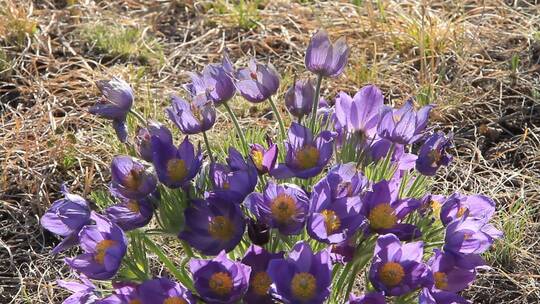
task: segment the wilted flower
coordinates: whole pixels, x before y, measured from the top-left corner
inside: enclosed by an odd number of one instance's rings
[[[268,273],[270,277],[275,284],[276,292],[284,303],[302,303],[319,304],[324,302],[329,297],[332,272],[332,266],[329,254],[327,250],[322,250],[315,255],[307,242],[299,242],[294,246],[289,254],[287,259],[277,259],[271,260],[268,269]]]
[[[269,140],[269,148],[265,149],[262,145],[258,144],[250,144],[250,150],[249,154],[251,159],[256,167],[259,174],[265,174],[269,172],[275,168],[278,154],[278,149],[277,145],[270,142]]]
[[[111,192],[115,195],[131,199],[140,199],[145,197],[154,192],[157,186],[157,180],[153,173],[148,169],[138,160],[129,156],[121,155],[123,156],[115,156],[112,161],[111,168]]]
[[[299,80],[294,83],[287,91],[284,97],[286,106],[289,112],[294,116],[300,118],[311,113],[312,109],[315,92],[315,88],[310,80]]]
[[[386,302],[384,295],[380,293],[376,292],[372,292],[359,296],[358,297],[352,294],[350,296],[349,301],[345,304],[385,304]]]
[[[446,152],[446,149],[452,146],[451,142],[453,135],[445,136],[444,132],[437,132],[430,136],[424,143],[420,149],[416,163],[416,170],[424,175],[431,176],[435,175],[440,166],[446,166],[452,161],[452,156]]]
[[[486,251],[495,241],[503,236],[502,232],[483,220],[469,219],[466,217],[452,221],[446,228],[444,248],[445,252],[451,252],[457,254],[480,254]]]
[[[352,261],[356,252],[356,247],[357,245],[354,237],[339,243],[331,246],[331,258],[334,263],[339,263],[344,264]]]
[[[118,204],[108,207],[105,211],[105,216],[118,225],[122,230],[127,231],[146,226],[150,221],[152,219],[154,208],[149,197],[137,200],[124,198],[121,198],[122,202]]]
[[[163,277],[150,280],[146,280],[139,285],[138,290],[141,301],[140,303],[146,304],[147,303],[181,304],[196,304],[197,302],[191,291],[182,285],[167,278]]]
[[[171,98],[171,106],[166,109],[169,119],[185,134],[197,134],[211,129],[215,122],[216,114],[214,106],[211,100],[209,100],[203,95],[198,95],[194,97],[191,103],[177,96],[173,95]]]
[[[314,138],[312,132],[307,128],[297,123],[293,122],[289,130],[287,143],[285,143],[287,151],[286,159],[284,164],[279,164],[277,168],[270,172],[271,175],[279,179],[294,177],[306,179],[318,175],[329,162],[333,152],[333,144],[335,134],[329,131],[322,131],[319,135]]]
[[[267,271],[269,262],[274,259],[283,259],[283,252],[277,253],[270,253],[260,246],[251,245],[247,250],[241,262],[251,267],[251,273],[249,283],[249,288],[243,299],[244,303],[249,304],[271,304],[275,303],[271,294],[271,287],[272,281]]]
[[[96,286],[83,274],[77,275],[81,283],[72,281],[57,280],[57,284],[61,287],[73,292],[73,294],[67,298],[61,303],[66,304],[90,304],[95,303],[100,295],[96,289]]]
[[[200,170],[202,162],[202,153],[200,147],[196,153],[194,147],[186,136],[183,142],[177,148],[171,143],[166,143],[156,138],[152,138],[153,162],[159,181],[170,188],[177,188],[182,187],[191,181]]]
[[[446,199],[440,208],[440,218],[444,226],[449,224],[453,221],[465,217],[468,219],[473,219],[485,222],[486,223],[491,219],[495,212],[495,202],[489,197],[482,195],[474,195],[466,196],[458,193],[454,193]]]
[[[325,30],[318,30],[312,37],[307,48],[305,59],[305,65],[308,70],[318,75],[329,77],[337,77],[342,73],[347,63],[349,54],[349,48],[344,37],[339,38],[334,44],[332,44]]]
[[[236,77],[237,77],[236,86],[241,95],[250,102],[255,103],[259,103],[264,101],[277,92],[280,80],[279,75],[272,64],[265,65],[257,63],[255,59],[251,59],[248,64],[248,67],[238,71]]]
[[[207,303],[219,303],[228,304],[237,303],[247,291],[249,279],[251,271],[250,267],[238,262],[228,259],[224,250],[218,256],[211,260],[192,259],[189,264],[190,270],[193,275],[194,286],[201,298]]]
[[[58,253],[75,245],[79,242],[78,234],[82,227],[90,223],[90,214],[91,212],[87,201],[79,195],[71,194],[65,185],[62,185],[61,190],[65,197],[54,202],[41,218],[41,224],[43,227],[51,232],[64,238],[52,251],[53,254]]]
[[[108,219],[93,212],[91,218],[95,221],[95,225],[85,225],[79,234],[80,244],[85,253],[73,258],[66,258],[66,263],[72,268],[84,274],[91,279],[104,280],[112,278],[117,273],[127,248],[127,240],[122,230]]]
[[[309,206],[308,197],[302,189],[295,185],[290,184],[278,185],[270,181],[263,193],[252,193],[246,198],[245,203],[252,213],[261,221],[267,223],[270,227],[277,228],[280,233],[287,235],[297,234],[302,230],[308,211]]]
[[[211,192],[205,200],[193,200],[190,206],[184,211],[185,225],[185,230],[179,233],[179,238],[185,240],[194,248],[206,255],[215,255],[223,250],[228,252],[235,248],[240,241],[245,230],[246,223],[242,211],[237,203],[221,199]]]
[[[410,99],[401,108],[396,110],[389,107],[384,107],[382,110],[377,128],[377,132],[380,137],[387,139],[395,143],[404,145],[414,143],[422,137],[429,118],[429,114],[433,106],[429,105],[423,107],[416,112],[413,103]]]
[[[90,113],[109,119],[113,121],[113,127],[120,141],[125,143],[127,140],[127,131],[126,120],[128,113],[133,105],[134,95],[132,88],[123,79],[114,76],[110,81],[99,81],[96,83],[103,96],[96,105],[92,106],[89,110]]]
[[[138,129],[135,141],[137,151],[140,157],[146,161],[152,162],[153,151],[152,148],[152,138],[155,137],[164,144],[173,144],[173,140],[172,135],[169,129],[165,126],[158,122],[153,121],[149,121],[148,126],[144,128],[140,128]]]
[[[369,278],[374,287],[379,291],[391,296],[400,296],[408,293],[422,286],[429,285],[432,281],[428,267],[422,263],[423,249],[423,242],[415,242],[402,244],[396,236],[392,234],[387,234],[381,236],[377,239],[373,258],[369,274]]]
[[[341,126],[351,133],[360,132],[366,136],[371,137],[374,135],[377,124],[379,118],[378,114],[383,106],[384,98],[381,91],[375,85],[369,85],[364,87],[351,98],[348,94],[342,92],[337,96],[335,110],[336,118]]]

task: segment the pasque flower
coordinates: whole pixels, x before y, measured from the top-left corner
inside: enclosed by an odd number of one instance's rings
[[[135,139],[136,148],[139,156],[143,159],[148,162],[152,162],[153,153],[152,146],[152,138],[155,137],[160,141],[165,144],[173,144],[173,140],[172,135],[169,129],[165,126],[158,122],[154,121],[149,121],[148,126],[146,127],[139,128]]]
[[[396,110],[390,107],[384,107],[381,112],[379,122],[377,128],[377,132],[380,137],[387,139],[397,144],[403,144],[401,145],[411,144],[419,140],[423,136],[423,132],[427,124],[430,112],[433,106],[429,105],[423,107],[417,111],[414,110],[413,102],[409,99],[401,108]]]
[[[364,136],[371,137],[374,135],[379,117],[379,112],[383,106],[384,98],[381,91],[375,85],[369,85],[364,87],[351,98],[348,94],[341,91],[336,99],[335,113],[336,118],[341,126],[351,133],[357,132],[361,132]]]
[[[259,174],[265,174],[269,172],[275,168],[278,154],[278,149],[277,145],[268,140],[268,149],[264,148],[261,144],[250,144],[250,150],[249,155]]]
[[[297,234],[302,230],[307,215],[309,211],[309,204],[307,195],[302,189],[295,185],[290,184],[279,185],[269,181],[263,193],[252,193],[246,198],[245,203],[252,213],[256,216],[259,221],[266,223],[273,228],[277,228],[280,233],[287,235]]]
[[[427,288],[423,288],[419,296],[418,303],[421,304],[471,304],[473,303],[465,299],[459,295],[455,293],[443,291],[434,291]]]
[[[41,224],[43,227],[51,232],[64,238],[52,251],[53,254],[58,253],[75,245],[79,242],[78,234],[82,227],[90,223],[90,216],[91,212],[87,201],[79,195],[71,194],[65,185],[62,185],[61,190],[65,197],[54,202],[41,218]]]
[[[182,285],[165,277],[160,277],[142,282],[137,289],[141,302],[137,302],[135,303],[148,304],[153,303],[176,304],[196,304],[197,302],[191,291]],[[133,302],[127,302],[131,304]]]
[[[437,132],[430,136],[424,143],[420,149],[416,163],[416,170],[424,175],[431,176],[435,175],[438,169],[442,166],[446,166],[451,162],[452,156],[445,151],[452,146],[451,142],[453,135],[451,134],[447,136],[442,132]]]
[[[333,145],[335,134],[329,131],[323,131],[314,138],[312,132],[307,128],[293,121],[289,130],[287,142],[285,144],[287,151],[286,159],[284,164],[279,164],[276,169],[272,170],[270,174],[275,177],[280,179],[294,177],[306,179],[318,175],[329,162],[333,152]]]
[[[74,293],[62,302],[64,304],[89,304],[96,303],[100,295],[95,285],[83,274],[77,276],[81,282],[58,280],[56,281],[59,286]]]
[[[259,103],[264,101],[277,92],[280,81],[279,75],[272,64],[264,65],[256,62],[256,61],[253,57],[249,62],[247,68],[242,69],[237,72],[236,77],[237,79],[235,84],[238,90],[243,97],[250,102],[255,103]]]
[[[95,304],[123,304],[127,303],[129,304],[133,303],[137,304],[138,303],[142,303],[142,299],[139,292],[139,284],[132,282],[113,282],[114,293],[105,298],[100,300]]]
[[[157,180],[153,173],[138,160],[129,156],[122,155],[113,157],[111,168],[111,192],[115,195],[131,199],[140,199],[145,197],[154,192],[157,186]]]
[[[400,296],[408,293],[422,286],[429,286],[432,282],[432,278],[430,274],[429,269],[422,261],[423,251],[423,242],[416,242],[401,244],[400,240],[393,234],[380,235],[376,242],[373,259],[369,273],[369,277],[370,281],[377,290],[382,292],[386,295],[395,296]]]
[[[484,262],[480,256],[475,254],[467,255],[457,255],[450,253],[443,252],[435,248],[434,255],[427,263],[430,267],[431,271],[433,275],[434,283],[429,289],[433,292],[440,292],[442,291],[456,293],[465,289],[474,281],[476,275],[475,268],[484,264]]]
[[[458,193],[454,193],[446,199],[440,208],[440,218],[444,226],[449,224],[453,221],[465,217],[468,219],[473,219],[485,222],[486,223],[491,219],[495,212],[495,202],[489,197],[482,195],[472,195],[466,196]]]
[[[385,304],[386,302],[385,297],[381,293],[375,292],[372,292],[359,296],[358,297],[352,294],[350,296],[349,301],[345,304]]]
[[[310,80],[297,80],[287,91],[284,97],[286,106],[288,110],[292,115],[296,117],[301,118],[311,113],[315,92],[315,88]]]
[[[318,30],[312,37],[307,48],[305,59],[305,65],[308,70],[318,75],[329,77],[337,77],[342,73],[347,63],[349,54],[349,48],[344,37],[339,38],[336,42],[332,44],[325,30]]]
[[[185,230],[179,233],[179,238],[185,240],[194,248],[206,255],[215,255],[222,250],[229,251],[235,248],[240,241],[245,230],[246,222],[241,209],[237,203],[222,199],[214,193],[209,193],[205,200],[193,200],[190,207],[184,211],[185,223]]]
[[[270,277],[275,284],[276,292],[283,303],[290,304],[321,304],[327,299],[330,293],[330,288],[332,272],[332,266],[329,253],[326,249],[314,254],[308,243],[304,242],[299,242],[294,246],[289,254],[287,259],[275,259],[270,261],[268,268],[268,273]]]
[[[152,218],[154,209],[150,196],[145,198],[137,200],[124,198],[120,198],[121,202],[115,205],[108,207],[105,211],[105,216],[125,231],[127,231],[146,226]]]
[[[103,96],[96,105],[92,106],[89,110],[90,113],[109,119],[113,121],[113,127],[120,141],[125,143],[127,140],[127,131],[126,120],[128,113],[131,109],[134,99],[134,94],[132,88],[123,79],[114,76],[111,80],[105,81],[99,81],[96,83]]]
[[[244,303],[249,304],[273,304],[275,302],[271,293],[271,287],[272,281],[267,271],[269,262],[274,259],[282,259],[284,255],[283,252],[275,253],[270,253],[263,248],[255,245],[251,245],[246,252],[242,260],[242,263],[251,267],[251,272],[249,282],[249,287],[247,292],[243,299]]]
[[[365,177],[356,167],[355,163],[350,162],[336,165],[329,170],[324,178],[318,183],[323,183],[327,184],[331,191],[331,199],[337,199],[345,197],[359,196],[368,184],[368,181]]]
[[[219,303],[228,304],[237,303],[247,291],[251,271],[250,267],[241,263],[229,260],[224,250],[218,256],[211,260],[192,259],[189,264],[190,270],[193,275],[194,286],[201,298],[207,303]]]
[[[96,213],[92,213],[92,218],[96,223],[93,225],[85,225],[79,234],[80,244],[85,253],[81,254],[74,258],[66,258],[66,263],[72,268],[82,273],[91,279],[104,280],[112,278],[117,273],[127,248],[127,240],[123,231],[115,224],[108,219]]]
[[[197,134],[211,129],[215,122],[216,114],[214,106],[211,100],[207,99],[206,95],[200,95],[194,96],[191,103],[177,96],[173,95],[171,98],[171,106],[166,109],[169,119],[185,134]]]
[[[171,143],[164,142],[155,137],[152,140],[153,162],[159,181],[170,188],[178,188],[184,186],[195,177],[195,176],[200,170],[202,162],[202,153],[200,147],[196,153],[193,145],[186,136],[182,143],[177,148]]]
[[[503,233],[484,220],[463,217],[453,221],[446,227],[444,250],[446,252],[451,252],[457,254],[480,254],[484,252],[493,244],[495,240],[502,237]]]

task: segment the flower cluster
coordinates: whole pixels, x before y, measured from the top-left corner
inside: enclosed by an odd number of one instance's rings
[[[141,122],[133,137],[133,155],[114,156],[111,164],[110,203],[100,212],[91,210],[89,201],[63,188],[64,198],[55,202],[41,219],[42,227],[63,238],[53,254],[79,244],[82,254],[64,261],[76,272],[81,282],[57,282],[74,293],[64,303],[188,304],[203,303],[289,303],[293,304],[342,303],[470,303],[458,294],[473,282],[478,269],[486,265],[480,256],[503,234],[489,222],[495,213],[495,202],[486,196],[455,194],[444,196],[426,193],[427,179],[451,162],[452,135],[427,129],[431,104],[415,110],[414,100],[408,100],[399,108],[388,106],[380,89],[373,85],[364,86],[353,96],[341,91],[332,106],[320,96],[322,80],[339,77],[347,65],[349,48],[343,36],[333,44],[325,31],[320,30],[311,39],[305,57],[305,66],[317,78],[295,80],[283,97],[283,104],[297,121],[292,122],[286,131],[284,122],[274,100],[280,84],[279,74],[273,66],[250,60],[247,68],[236,70],[226,53],[221,64],[210,64],[200,73],[191,73],[191,82],[185,85],[185,96],[173,95],[166,111],[170,120],[185,136],[177,147],[174,142],[175,133],[159,122],[147,120],[132,108],[135,94],[129,85],[119,78],[98,83],[104,97],[90,111],[111,120],[121,142],[128,142],[129,132],[126,117],[132,114]],[[251,103],[270,102],[279,126],[279,134],[270,134],[265,138],[246,138],[228,104],[237,92]],[[235,126],[240,145],[222,141],[211,147],[207,134],[216,122],[216,110],[221,107],[226,110]],[[177,235],[174,241],[183,246],[184,263],[174,263],[156,241],[165,241],[171,233]],[[157,277],[149,266],[147,252],[156,255],[172,277]],[[364,294],[357,296],[352,289],[365,271]],[[204,139],[205,148],[193,143],[200,134]]]

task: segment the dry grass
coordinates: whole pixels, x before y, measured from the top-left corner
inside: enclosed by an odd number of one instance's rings
[[[188,71],[218,60],[223,49],[227,48],[233,58],[245,63],[248,54],[272,61],[288,82],[294,74],[303,75],[303,53],[311,32],[322,26],[334,36],[346,35],[353,51],[346,76],[325,83],[324,95],[331,100],[339,90],[354,91],[366,83],[374,83],[382,88],[390,102],[399,103],[411,96],[417,96],[420,103],[433,102],[439,104],[433,118],[438,127],[456,133],[456,162],[434,185],[442,191],[482,192],[495,197],[499,207],[499,225],[508,235],[487,257],[495,270],[485,273],[467,293],[475,303],[540,303],[540,247],[539,243],[540,203],[540,6],[534,1],[419,1],[364,1],[360,7],[347,2],[307,2],[231,1],[114,0],[106,1],[0,0],[0,213],[0,303],[56,303],[61,294],[52,281],[68,273],[59,258],[47,255],[55,239],[39,229],[38,218],[49,204],[58,197],[59,182],[68,181],[76,191],[87,195],[107,181],[107,167],[112,151],[119,148],[112,138],[109,127],[87,114],[86,110],[98,97],[93,81],[119,73],[136,85],[138,108],[148,116],[163,116],[162,109],[170,92],[178,91]],[[137,48],[107,44],[90,24],[104,24],[122,29],[119,35],[129,32]],[[270,108],[263,106],[253,107],[239,102],[233,106],[241,116],[241,124],[254,123],[264,127],[273,124],[265,115]]]

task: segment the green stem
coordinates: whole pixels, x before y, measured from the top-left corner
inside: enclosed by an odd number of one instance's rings
[[[239,136],[243,146],[244,152],[246,155],[248,152],[248,146],[246,140],[239,124],[236,116],[231,109],[226,101],[223,104],[228,113],[232,120],[237,132],[238,136]]]
[[[268,99],[272,108],[273,111],[278,121],[282,139],[284,139],[286,138],[286,134],[284,124],[281,116],[272,98],[270,96]]]
[[[313,102],[312,107],[312,115],[310,124],[310,128],[313,132],[314,130],[318,107],[320,91],[321,86],[323,77],[322,75],[318,75],[316,88]]]
[[[207,135],[205,131],[203,131],[203,136],[207,151],[208,154],[210,159],[211,163],[214,163],[215,161],[215,160],[212,153],[209,141]]]
[[[159,259],[165,266],[175,277],[177,279],[186,286],[190,286],[191,282],[190,278],[180,271],[174,264],[166,255],[161,248],[156,245],[151,239],[145,236],[144,241],[148,249],[158,256]]]
[[[147,125],[148,125],[148,123],[147,121],[142,115],[132,108],[129,110],[129,114],[130,113],[136,117],[142,124]]]

